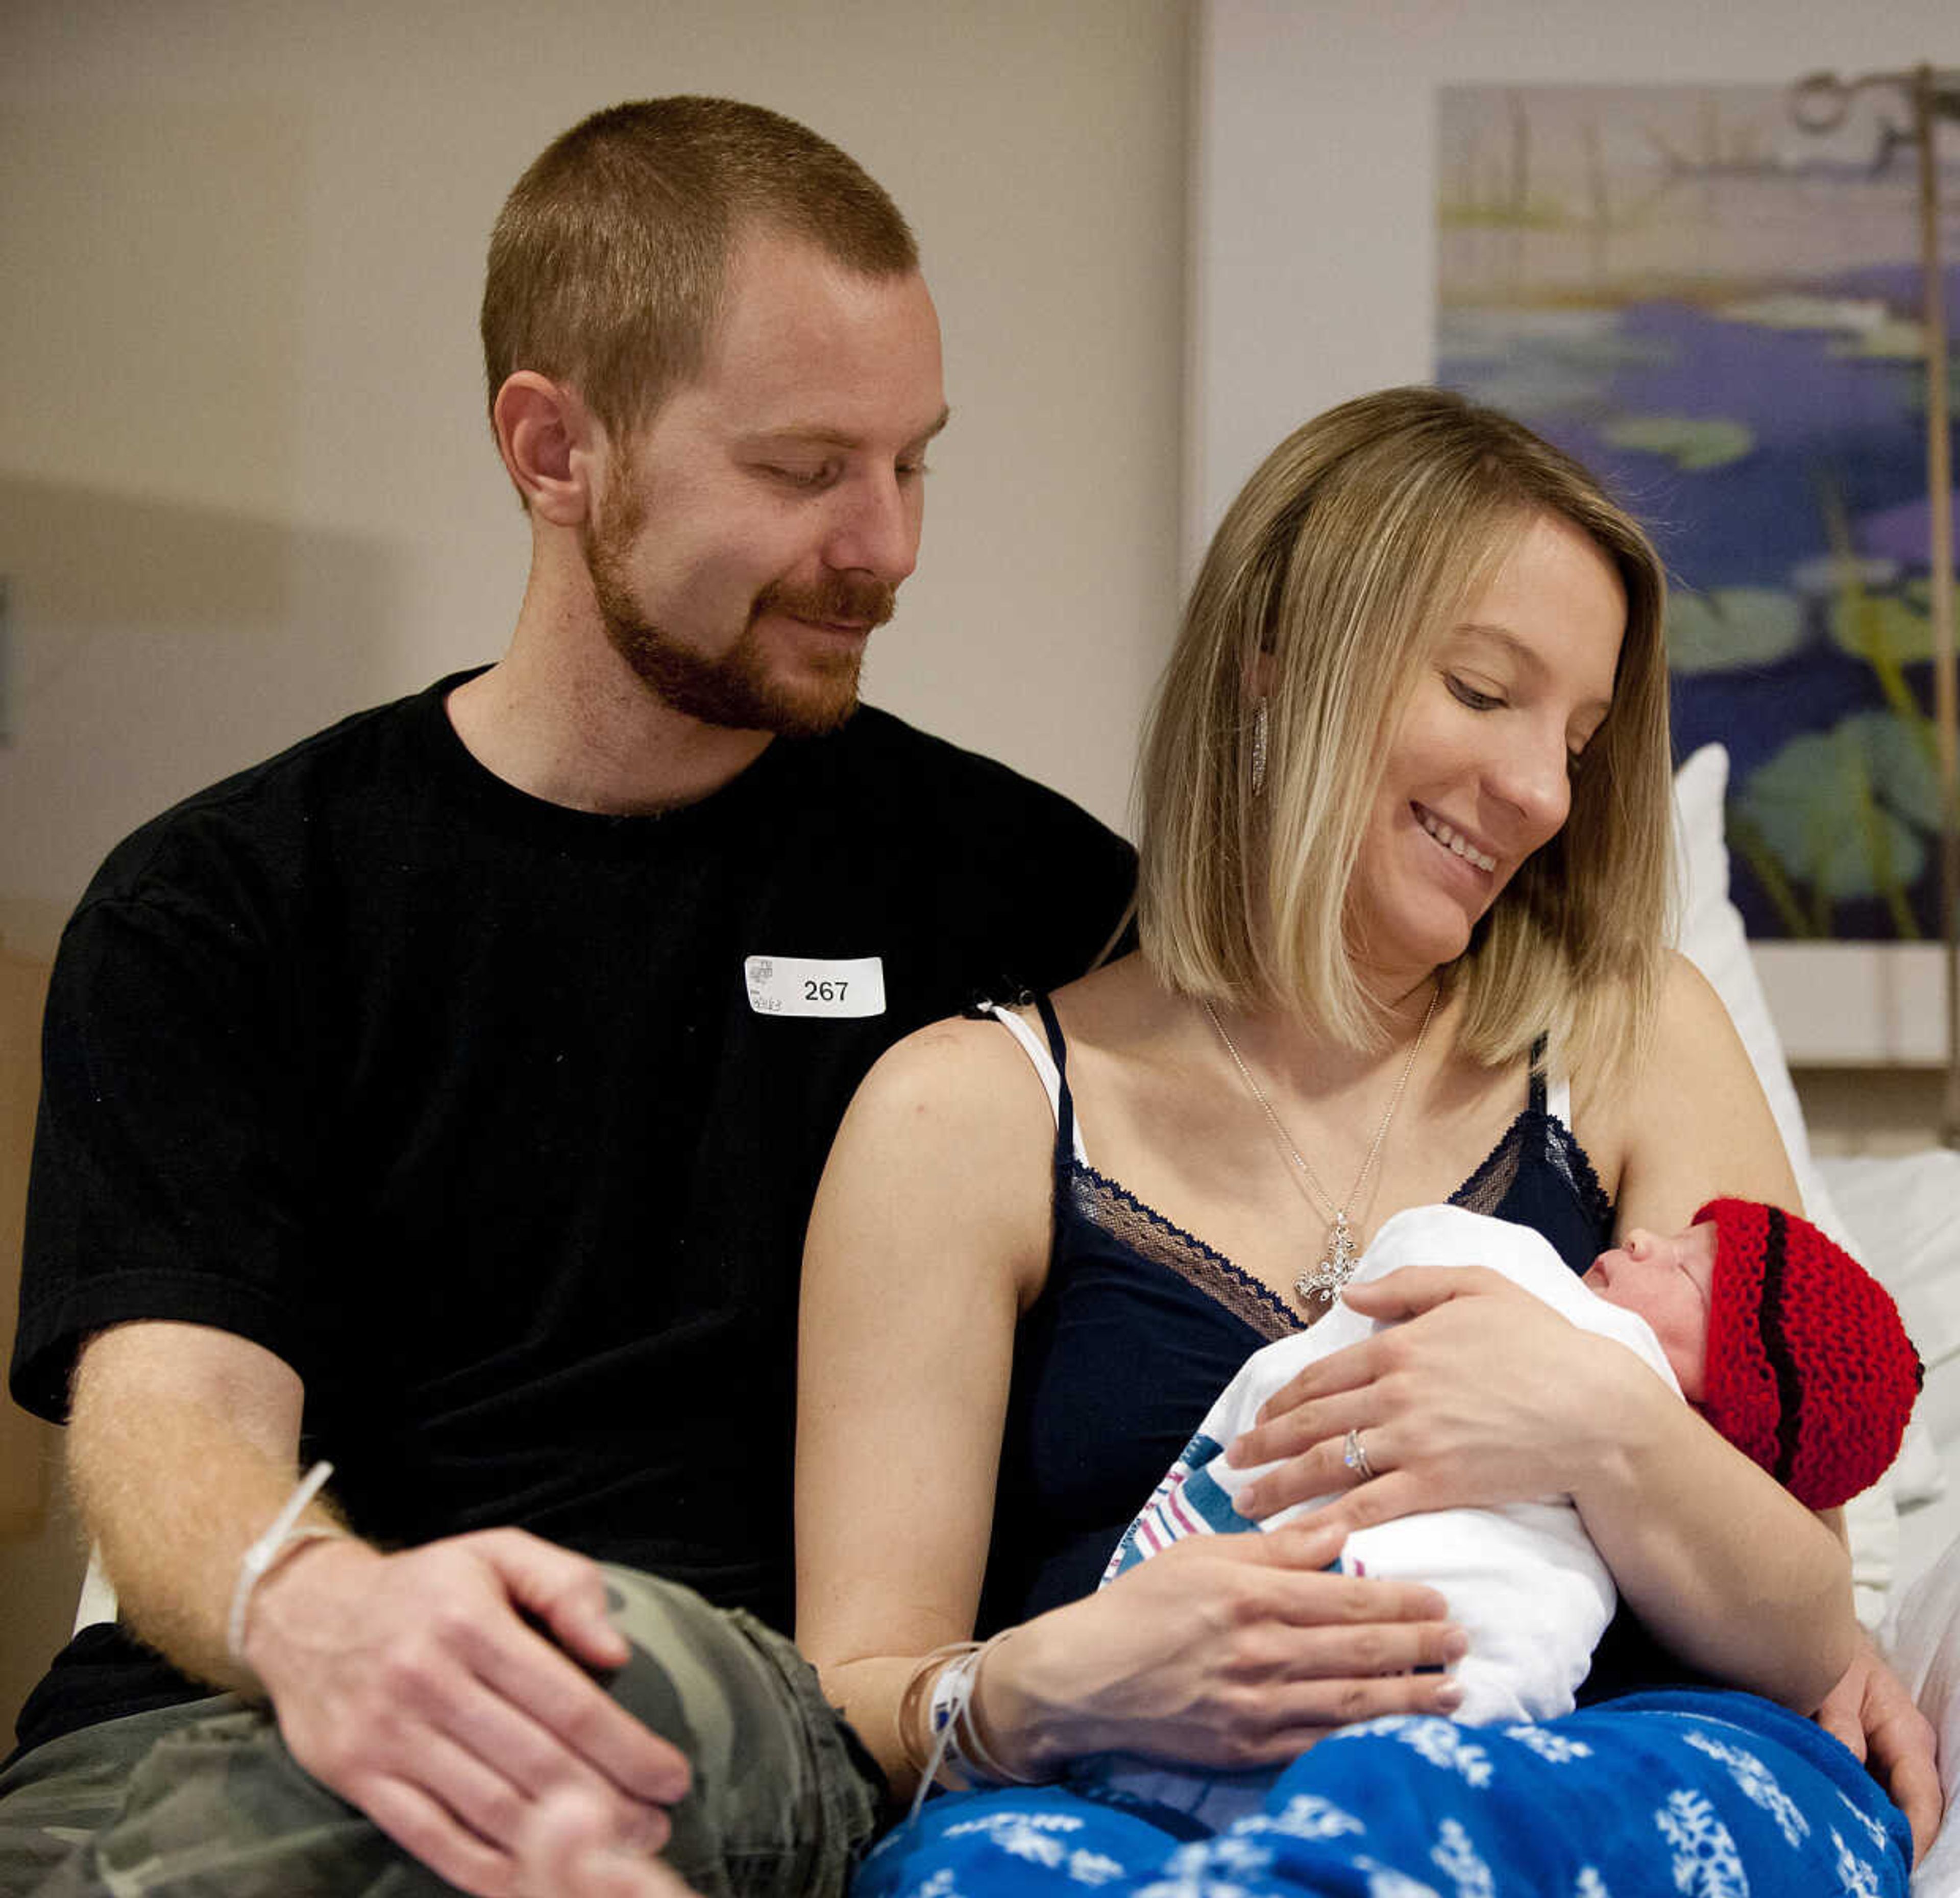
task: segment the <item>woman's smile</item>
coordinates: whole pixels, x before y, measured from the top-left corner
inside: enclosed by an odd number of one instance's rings
[[[1520,864],[1559,831],[1569,812],[1573,763],[1608,714],[1626,618],[1626,599],[1617,574],[1592,542],[1568,523],[1541,515],[1523,528],[1511,551],[1456,625],[1444,631],[1395,723],[1382,766],[1375,817],[1363,838],[1351,883],[1348,917],[1357,955],[1402,986],[1463,954],[1475,929]]]
[[[1412,806],[1418,822],[1424,831],[1460,860],[1487,873],[1494,872],[1497,866],[1495,857],[1481,850],[1468,836],[1419,803]]]

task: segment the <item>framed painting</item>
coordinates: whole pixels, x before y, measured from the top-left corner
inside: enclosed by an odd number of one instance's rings
[[[1727,826],[1732,885],[1793,1060],[1938,1062],[1946,1057],[1939,909],[1939,793],[1933,695],[1920,198],[1908,101],[1865,94],[1828,135],[1800,124],[1788,86],[1445,87],[1437,125],[1437,380],[1516,415],[1597,469],[1655,535],[1675,586],[1669,625],[1678,755],[1717,739],[1731,753]],[[1960,135],[1938,146],[1949,310],[1960,310]]]

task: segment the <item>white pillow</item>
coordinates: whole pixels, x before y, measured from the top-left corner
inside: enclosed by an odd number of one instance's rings
[[[1813,1160],[1799,1103],[1737,909],[1729,897],[1729,867],[1723,821],[1729,761],[1725,747],[1711,743],[1700,749],[1682,765],[1675,775],[1677,835],[1682,884],[1677,946],[1710,982],[1727,1009],[1776,1120],[1808,1218],[1863,1262],[1869,1256],[1847,1227]],[[1897,1503],[1889,1475],[1845,1506],[1858,1618],[1869,1629],[1882,1621],[1901,1544]]]
[[[1910,1154],[1834,1157],[1821,1163],[1834,1197],[1854,1229],[1875,1245],[1871,1265],[1898,1302],[1906,1326],[1929,1371],[1960,1354],[1960,1152],[1933,1148]]]
[[[1907,1688],[1936,1730],[1939,1767],[1949,1817],[1913,1877],[1912,1890],[1926,1898],[1951,1898],[1960,1888],[1960,1824],[1953,1816],[1960,1808],[1960,1544],[1955,1544],[1904,1596],[1890,1655]]]
[[[1737,908],[1729,899],[1729,866],[1723,825],[1729,758],[1724,746],[1711,743],[1701,748],[1682,765],[1675,777],[1678,836],[1684,885],[1678,933],[1678,948],[1709,981],[1726,1005],[1768,1102],[1794,1172],[1807,1216],[1839,1243],[1859,1256],[1813,1161],[1800,1106]]]
[[[1832,1157],[1818,1162],[1847,1219],[1873,1249],[1866,1261],[1897,1300],[1905,1326],[1926,1365],[1927,1378],[1889,1480],[1902,1522],[1897,1580],[1909,1580],[1960,1525],[1960,1504],[1935,1513],[1925,1506],[1939,1502],[1950,1486],[1943,1457],[1952,1458],[1960,1442],[1960,1152],[1935,1149],[1902,1155]]]

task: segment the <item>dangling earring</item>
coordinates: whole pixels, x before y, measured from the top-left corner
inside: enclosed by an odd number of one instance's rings
[[[1262,695],[1256,702],[1253,726],[1251,776],[1252,793],[1257,797],[1262,790],[1266,768],[1268,730],[1268,699]]]

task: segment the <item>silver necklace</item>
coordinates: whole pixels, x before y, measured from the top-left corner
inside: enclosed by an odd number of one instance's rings
[[[1201,1004],[1211,1025],[1255,1100],[1261,1108],[1299,1178],[1310,1191],[1310,1202],[1331,1219],[1325,1250],[1311,1272],[1303,1268],[1294,1280],[1294,1292],[1300,1302],[1328,1304],[1354,1274],[1359,1257],[1350,1219],[1350,1210],[1357,1207],[1379,1154],[1438,1005],[1440,984],[1435,990],[1368,1151],[1344,1202],[1337,1204],[1317,1179],[1307,1161],[1289,1137],[1266,1095],[1252,1073],[1208,998]]]

